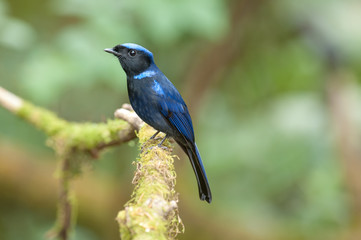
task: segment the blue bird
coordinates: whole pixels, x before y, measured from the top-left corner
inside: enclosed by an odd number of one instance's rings
[[[167,137],[172,137],[180,146],[188,156],[192,165],[197,180],[200,200],[205,200],[209,203],[213,200],[207,178],[195,140],[192,122],[187,106],[176,88],[159,69],[154,62],[153,54],[145,48],[139,45],[131,43],[126,43],[104,50],[112,54],[117,57],[121,65],[127,76],[127,84],[129,99],[134,110],[142,120],[158,131],[151,137],[152,140],[160,131],[166,134],[158,146],[162,144]]]

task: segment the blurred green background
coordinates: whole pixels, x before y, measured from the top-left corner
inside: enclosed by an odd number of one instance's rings
[[[357,0],[272,0],[175,0],[104,1],[88,0],[0,0],[0,86],[40,106],[50,109],[67,120],[101,122],[113,117],[114,110],[128,101],[125,76],[118,62],[102,50],[120,43],[131,42],[143,45],[154,53],[156,63],[181,92],[192,114],[197,141],[207,172],[213,194],[212,205],[199,201],[195,178],[187,159],[183,154],[180,161],[176,161],[177,189],[180,194],[180,214],[185,226],[185,234],[180,234],[178,239],[320,240],[361,239],[361,87],[361,2]],[[56,213],[57,181],[54,177],[56,159],[51,149],[46,146],[46,136],[0,107],[0,239],[8,240],[29,239],[43,239],[47,230],[53,225]],[[119,239],[116,215],[130,197],[134,167],[131,163],[137,156],[137,145],[134,141],[107,151],[75,181],[78,209],[77,227],[72,239],[78,240]]]

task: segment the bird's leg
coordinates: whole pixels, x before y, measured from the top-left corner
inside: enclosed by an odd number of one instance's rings
[[[158,145],[158,147],[162,147],[161,146],[168,137],[167,133],[165,136]]]
[[[164,141],[168,138],[168,135],[166,135],[157,146],[157,147],[165,149],[167,149],[167,147],[161,145],[165,142]],[[154,138],[159,132],[158,130],[150,139]],[[152,146],[148,148],[150,150],[154,148],[154,146]],[[143,147],[142,150],[143,152]]]
[[[149,138],[152,139],[153,139],[158,135],[160,131],[157,131],[154,135]]]

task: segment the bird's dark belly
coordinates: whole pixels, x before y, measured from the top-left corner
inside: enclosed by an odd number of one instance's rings
[[[148,98],[144,95],[140,96],[131,96],[130,94],[129,99],[131,104],[134,110],[141,119],[148,124],[157,130],[163,132],[172,136],[174,135],[173,131],[174,130],[169,127],[169,123],[168,123],[160,112],[160,111],[156,103],[153,102],[152,99]]]

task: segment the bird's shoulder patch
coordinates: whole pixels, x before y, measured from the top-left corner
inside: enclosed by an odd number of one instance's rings
[[[152,88],[157,94],[161,95],[165,95],[165,93],[163,89],[157,80],[153,80]]]

